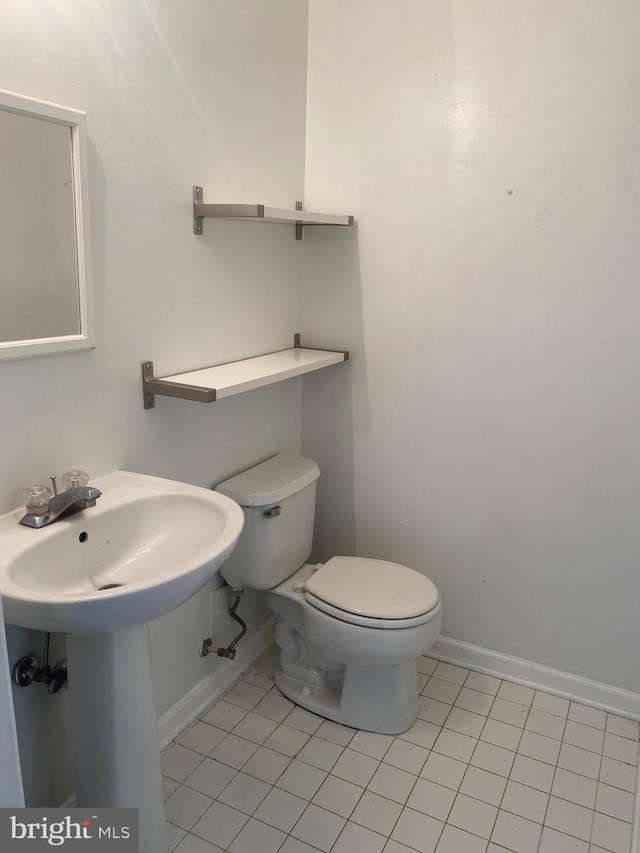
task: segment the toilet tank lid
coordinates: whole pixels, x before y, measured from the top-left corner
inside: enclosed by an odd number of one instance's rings
[[[294,494],[314,482],[321,475],[318,466],[313,460],[287,454],[279,454],[219,484],[215,490],[231,498],[241,505],[247,507],[273,504]]]

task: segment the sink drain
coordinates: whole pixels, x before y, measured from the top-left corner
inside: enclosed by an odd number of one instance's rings
[[[99,591],[107,590],[122,587],[123,585],[124,584],[116,583],[110,583],[99,587],[98,590]]]

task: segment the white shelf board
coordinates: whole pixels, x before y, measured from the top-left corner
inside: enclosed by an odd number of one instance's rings
[[[208,402],[231,396],[321,369],[347,360],[348,352],[296,347],[243,360],[159,378],[151,377],[145,380],[145,392]]]
[[[220,217],[234,219],[255,219],[270,223],[301,225],[329,225],[348,226],[353,224],[353,217],[348,215],[341,215],[276,208],[263,205],[209,205],[205,207],[212,207],[221,210],[212,215]],[[242,209],[248,211],[243,213]]]

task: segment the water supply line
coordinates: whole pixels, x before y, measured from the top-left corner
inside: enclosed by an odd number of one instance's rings
[[[204,657],[210,654],[216,654],[217,656],[227,658],[231,660],[235,659],[236,654],[235,645],[243,638],[247,631],[247,625],[236,613],[237,608],[244,593],[244,589],[240,588],[233,588],[234,601],[229,610],[229,614],[241,627],[240,633],[231,641],[227,647],[219,647],[213,646],[211,637],[204,639],[200,651],[200,656]]]

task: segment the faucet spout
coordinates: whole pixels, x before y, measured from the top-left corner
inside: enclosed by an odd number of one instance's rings
[[[21,524],[34,528],[40,528],[48,525],[66,516],[89,507],[95,506],[96,500],[103,494],[97,488],[89,486],[76,486],[54,495],[50,500],[47,512],[42,515],[27,514],[20,520]]]

